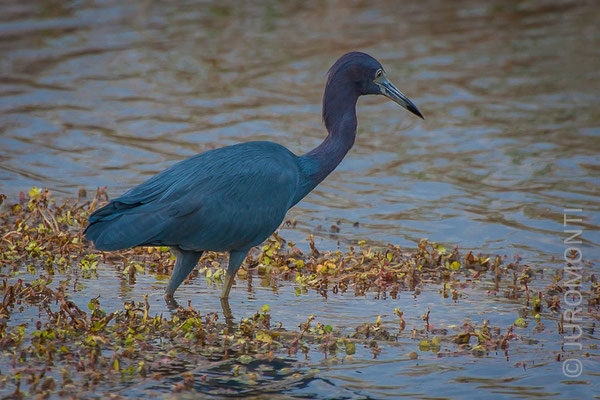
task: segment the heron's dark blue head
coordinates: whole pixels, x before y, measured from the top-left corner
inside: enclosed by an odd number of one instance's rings
[[[365,53],[359,52],[351,52],[341,56],[330,69],[328,73],[328,80],[327,87],[334,87],[351,82],[352,88],[356,96],[365,95],[384,95],[414,114],[422,118],[424,118],[413,102],[398,90],[388,79],[382,66],[376,59]]]

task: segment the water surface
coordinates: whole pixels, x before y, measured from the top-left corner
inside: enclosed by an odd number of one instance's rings
[[[287,215],[298,223],[281,231],[284,237],[301,243],[312,232],[320,247],[332,249],[366,239],[377,244],[392,243],[412,247],[423,237],[450,245],[512,256],[518,253],[538,267],[559,267],[564,247],[564,207],[582,209],[585,258],[598,260],[600,236],[600,11],[593,2],[566,1],[482,2],[467,0],[448,2],[429,0],[400,5],[395,2],[195,2],[107,1],[103,2],[5,1],[0,8],[0,191],[14,197],[33,186],[48,187],[61,197],[75,197],[78,189],[105,186],[112,198],[179,160],[209,149],[251,140],[271,140],[285,145],[298,154],[311,150],[325,137],[319,111],[326,70],[345,51],[362,50],[381,60],[390,79],[417,104],[425,116],[423,122],[381,97],[362,98],[358,106],[359,128],[355,146],[333,174]],[[357,365],[328,367],[324,376],[290,392],[295,395],[352,398],[402,396],[423,398],[458,397],[475,389],[481,396],[590,397],[592,374],[585,385],[565,385],[558,365],[549,353],[528,355],[528,360],[542,358],[542,364],[525,372],[501,356],[460,362],[430,360],[418,365],[408,364],[391,351],[383,354],[384,363],[361,360]],[[311,311],[343,330],[399,306],[392,301],[330,296],[326,301],[313,293],[296,298],[293,287],[284,285],[277,293],[263,287],[253,292],[234,290],[232,302],[243,316],[265,303],[273,304],[274,318],[294,327]],[[119,286],[118,299],[138,298],[148,290],[159,292],[154,276],[133,285],[120,283],[108,268],[97,282],[88,282],[90,290],[110,297]],[[459,307],[449,303],[444,310],[473,318],[493,318],[516,311],[506,302],[498,304],[479,293]],[[198,281],[184,287],[177,293],[200,307],[218,309],[217,290]],[[439,296],[421,297],[418,302],[403,296],[399,302],[416,321],[428,304],[439,304]]]

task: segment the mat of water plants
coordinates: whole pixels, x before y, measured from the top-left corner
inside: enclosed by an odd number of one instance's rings
[[[2,194],[0,213],[0,394],[3,398],[48,397],[52,398],[189,397],[259,396],[311,398],[377,398],[401,395],[426,398],[428,381],[448,390],[442,398],[476,386],[497,395],[551,397],[560,394],[539,384],[550,376],[572,385],[574,392],[598,387],[598,343],[596,329],[600,315],[600,284],[593,273],[594,266],[573,249],[565,252],[565,269],[502,255],[473,253],[422,240],[411,249],[360,242],[341,250],[318,249],[311,236],[302,245],[285,240],[281,231],[252,251],[237,275],[230,303],[217,301],[228,259],[224,254],[206,253],[176,295],[179,305],[168,308],[161,296],[175,260],[167,247],[144,247],[115,252],[99,252],[81,235],[90,213],[108,200],[101,189],[88,201],[84,190],[77,200],[55,201],[49,191],[35,188],[12,203]],[[564,374],[565,360],[576,360],[585,372],[575,378]]]

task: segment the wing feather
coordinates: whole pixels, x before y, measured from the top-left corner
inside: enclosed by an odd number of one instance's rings
[[[250,247],[261,242],[275,230],[283,219],[294,197],[298,181],[297,157],[283,147],[269,142],[251,142],[206,152],[174,165],[116,199],[90,216],[90,224],[86,230],[86,237],[94,241],[96,248],[110,250],[143,245],[176,245],[188,250],[227,250],[245,246]]]

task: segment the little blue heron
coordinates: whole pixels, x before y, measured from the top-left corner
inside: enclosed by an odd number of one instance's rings
[[[350,52],[338,59],[329,71],[323,99],[322,116],[328,135],[320,145],[305,155],[298,156],[279,144],[266,141],[247,142],[207,151],[175,164],[92,213],[84,235],[100,250],[110,251],[139,246],[169,246],[177,258],[165,295],[167,301],[174,302],[173,294],[194,268],[204,251],[229,252],[229,262],[221,298],[227,299],[235,276],[250,249],[267,239],[281,224],[288,210],[300,201],[333,171],[354,144],[357,125],[356,104],[360,95],[384,95],[416,115],[423,118],[417,107],[388,80],[381,64],[371,56],[360,52]]]

